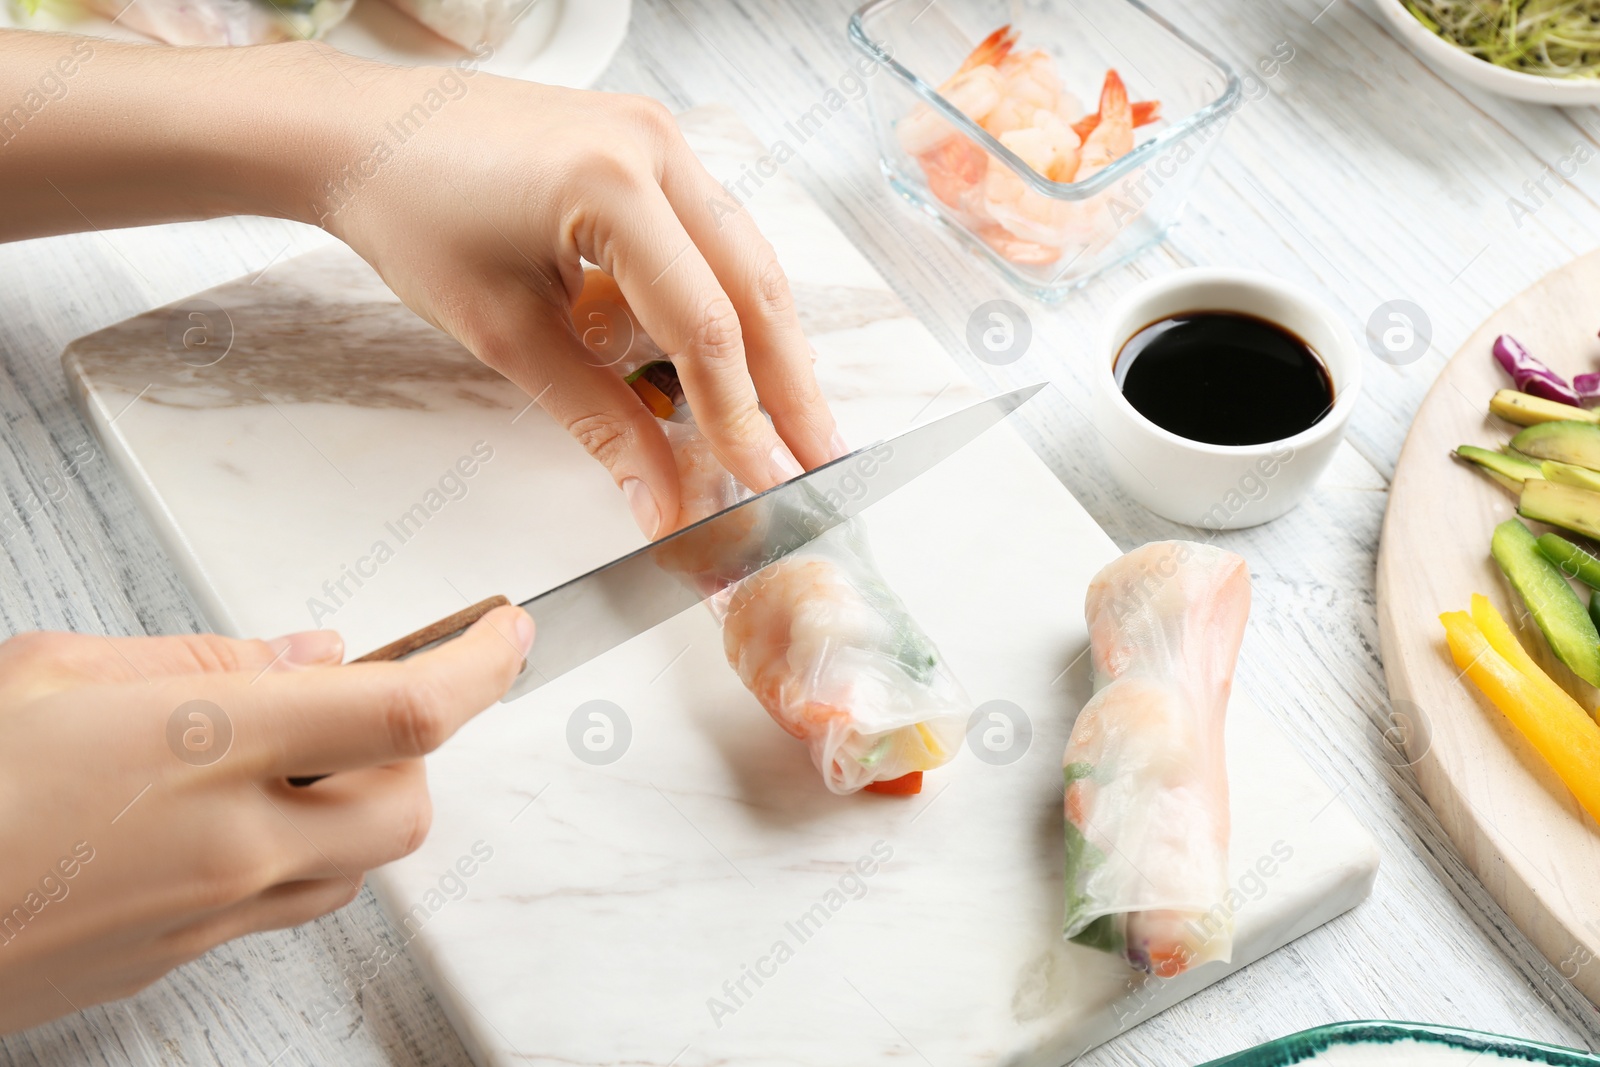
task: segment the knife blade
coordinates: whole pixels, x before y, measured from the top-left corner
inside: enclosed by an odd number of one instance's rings
[[[535,618],[539,633],[519,676],[501,700],[509,702],[696,605],[716,591],[755,573],[858,514],[941,462],[1009,415],[1044,386],[1041,382],[984,400],[891,438],[860,448],[520,603]],[[450,639],[491,609],[509,601],[495,596],[362,657],[360,661],[398,659]]]

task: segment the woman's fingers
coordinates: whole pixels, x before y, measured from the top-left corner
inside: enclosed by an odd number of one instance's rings
[[[355,899],[364,884],[364,873],[348,879],[342,877],[283,883],[238,906],[231,924],[238,933],[225,933],[215,944],[247,933],[290,928],[319,918],[343,907]]]
[[[360,875],[349,879],[337,876],[332,878],[285,882],[164,936],[160,945],[164,951],[160,968],[151,978],[199,957],[219,944],[255,932],[292,927],[326,915],[350,903],[359,893],[363,883]]]
[[[289,875],[293,879],[349,878],[358,881],[362,873],[410,854],[422,843],[431,824],[432,810],[422,760],[406,760],[396,763],[353,770],[328,777],[307,788],[296,788],[283,783],[264,786],[271,802],[294,832],[294,847],[302,863]]]
[[[213,634],[192,634],[157,637],[110,637],[53,632],[22,633],[0,645],[0,678],[7,679],[5,696],[12,699],[27,699],[81,684],[114,684],[190,675],[286,670],[335,664],[343,657],[343,641],[334,631],[307,631],[266,641],[233,639]],[[27,692],[16,691],[14,684],[26,677]]]
[[[802,472],[800,464],[760,411],[756,389],[748,370],[739,312],[658,185],[645,184],[612,193],[610,201],[597,205],[589,246],[578,250],[613,275],[646,332],[671,356],[696,420],[726,468],[751,488],[762,490]]]
[[[334,665],[343,661],[344,647],[342,637],[332,630],[315,630],[295,633],[267,640],[238,640],[211,634],[195,634],[148,638],[110,638],[113,648],[142,675],[148,677],[267,670],[289,670]]]
[[[416,758],[434,750],[463,724],[499,698],[516,677],[535,638],[533,620],[520,608],[508,606],[491,611],[455,640],[399,663],[358,663],[326,671],[266,674],[244,693],[240,715],[247,720],[236,725],[243,756],[267,777],[308,777]]]
[[[656,419],[612,366],[628,355],[626,322],[587,322],[593,345],[585,345],[562,309],[515,292],[501,302],[503,310],[479,345],[479,357],[525,390],[607,468],[623,492],[638,526],[650,538],[674,527],[679,507],[679,479],[670,446]],[[608,311],[590,307],[588,314],[607,316]]]
[[[846,452],[815,376],[810,348],[801,328],[789,284],[773,250],[747,211],[733,203],[680,137],[669,148],[662,182],[663,191],[737,311],[749,375],[776,429],[804,467],[813,468]]]

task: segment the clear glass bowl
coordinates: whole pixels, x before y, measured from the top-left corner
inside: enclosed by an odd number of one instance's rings
[[[1136,0],[871,0],[853,14],[848,27],[852,43],[881,66],[868,81],[868,98],[883,169],[891,185],[906,199],[942,222],[1023,291],[1051,301],[1160,242],[1180,215],[1191,189],[1241,98],[1241,82],[1226,63]],[[1008,22],[1019,35],[1013,54],[1037,49],[1049,54],[1064,92],[1076,98],[1085,113],[1097,112],[1106,70],[1117,69],[1133,101],[1160,101],[1160,119],[1133,130],[1134,148],[1082,180],[1052,181],[940,93],[941,86],[959,101],[969,89],[981,99],[985,85],[946,85],[979,41]],[[1020,101],[1024,94],[1006,90],[1000,99]],[[1025,142],[1004,134],[1026,154]]]

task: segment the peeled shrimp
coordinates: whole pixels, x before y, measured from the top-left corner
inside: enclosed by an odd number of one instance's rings
[[[1097,112],[1084,116],[1078,100],[1062,88],[1053,57],[1041,50],[1015,51],[1016,33],[1007,25],[986,36],[939,91],[1040,175],[1054,182],[1076,182],[1091,177],[1134,148],[1133,128],[1159,119],[1159,101],[1130,102],[1125,84],[1115,70],[1107,71]],[[1000,255],[1013,262],[1044,266],[1061,258],[1068,244],[1089,247],[1113,238],[1119,228],[1109,216],[1105,196],[1082,200],[1057,199],[1038,193],[1006,165],[992,165],[987,151],[926,106],[918,106],[897,125],[901,145],[917,159],[930,191]]]
[[[1125,85],[1116,70],[1108,70],[1100,98],[1099,121],[1083,142],[1080,164],[1076,180],[1082,180],[1093,175],[1133,149],[1133,123],[1132,110]]]
[[[998,68],[1010,52],[1015,42],[1015,33],[1007,24],[992,32],[972,50],[955,73],[938,87],[939,94],[974,121],[982,123],[1007,92],[1006,81]],[[897,134],[903,148],[912,156],[924,156],[958,135],[956,129],[944,118],[925,105],[920,105],[897,124]]]
[[[1009,56],[1016,43],[1017,32],[1007,23],[987,35],[969,54],[957,70],[958,75],[983,66],[997,67]]]
[[[1070,94],[1063,93],[1052,56],[1040,50],[1009,54],[999,65],[998,70],[1002,80],[1002,97],[982,125],[997,137],[1009,131],[1034,125],[1038,114],[1045,111],[1070,124],[1081,116],[1081,108]]]
[[[1003,226],[993,221],[983,220],[977,225],[977,233],[982,240],[1008,261],[1019,264],[1045,266],[1057,262],[1063,253],[1061,244],[1035,242],[1019,238]]]
[[[1130,106],[1133,126],[1137,128],[1161,119],[1159,100],[1148,100],[1132,102]],[[1083,116],[1070,124],[1081,139],[1086,139],[1100,121],[1100,114],[1096,112]]]
[[[982,190],[980,184],[988,170],[988,154],[967,137],[951,137],[935,149],[917,157],[927,179],[930,191],[944,203],[966,214],[974,214],[982,210]]]
[[[985,179],[984,206],[990,217],[1015,236],[1042,244],[1058,242],[1068,202],[1047,197],[1029,188],[1022,177],[1008,167],[997,167],[989,170]],[[1000,142],[1022,159],[1030,168],[1051,181],[1069,182],[1079,166],[1080,145],[1076,134],[1051,111],[1040,111],[1033,126],[1001,134]]]
[[[1002,99],[1003,82],[997,70],[991,66],[980,66],[956,76],[940,87],[940,94],[952,105],[975,121],[982,122]],[[924,155],[960,133],[945,118],[922,104],[897,125],[897,135],[903,148],[912,155]]]
[[[787,732],[801,740],[849,718],[850,695],[846,693],[805,692],[807,679],[797,667],[825,656],[830,642],[875,644],[879,641],[884,621],[857,596],[836,565],[825,560],[805,559],[776,563],[756,581],[748,581],[734,593],[724,625],[724,641],[728,657],[749,690]]]
[[[1114,238],[1118,229],[1109,215],[1108,192],[1081,201],[1046,197],[1026,187],[1022,179],[1005,168],[995,167],[989,171],[986,183],[986,206],[992,218],[1013,236],[1035,243],[1095,247]],[[1060,121],[1051,115],[1044,124],[1050,131],[1048,138],[1033,137],[1033,131],[1019,131],[1001,139],[1009,148],[1013,145],[1007,138],[1022,139],[1023,151],[1012,148],[1035,170],[1054,181],[1084,181],[1132,150],[1134,123],[1125,85],[1114,69],[1107,72],[1098,111],[1085,139],[1069,151],[1061,149],[1062,136],[1054,127]],[[1065,127],[1065,136],[1076,143],[1078,135],[1072,127]]]
[[[1131,965],[1166,978],[1205,962],[1232,958],[1233,914],[1228,899],[1229,800],[1224,747],[1224,724],[1234,669],[1251,604],[1248,568],[1239,556],[1208,545],[1171,540],[1143,545],[1104,568],[1092,581],[1086,601],[1095,692],[1076,720],[1064,757],[1067,867],[1065,936],[1121,954]]]

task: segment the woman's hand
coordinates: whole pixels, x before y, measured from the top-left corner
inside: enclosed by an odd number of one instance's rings
[[[613,370],[586,352],[567,316],[581,286],[580,256],[614,277],[647,331],[675,362],[698,423],[728,468],[751,488],[762,489],[845,451],[819,390],[785,276],[751,218],[697,161],[664,106],[650,99],[547,87],[476,72],[468,60],[452,67],[400,68],[359,60],[314,43],[214,49],[150,47],[0,28],[0,100],[27,100],[25,114],[0,133],[0,240],[230,214],[274,215],[322,225],[364,256],[409,306],[529,392],[610,469],[648,535],[676,526],[679,484],[666,441],[651,415]]]
[[[115,639],[56,633],[23,634],[0,646],[0,822],[0,1033],[15,1030],[103,1001],[126,996],[221,942],[255,931],[292,926],[339,908],[357,895],[366,871],[414,851],[428,830],[431,812],[421,758],[507,689],[533,641],[533,623],[519,608],[501,608],[479,621],[460,638],[402,663],[339,665],[343,643],[325,630],[266,642],[201,636]],[[288,777],[331,775],[300,789]]]
[[[526,390],[608,467],[650,536],[676,526],[679,482],[668,444],[654,418],[615,371],[586,349],[570,324],[570,307],[582,290],[581,256],[611,275],[647,333],[672,357],[698,423],[728,468],[752,488],[763,489],[844,452],[818,387],[785,275],[754,223],[692,154],[667,109],[652,99],[546,87],[466,70],[368,68],[351,122],[351,156],[329,160],[311,209],[320,223],[363,255],[409,306]]]

